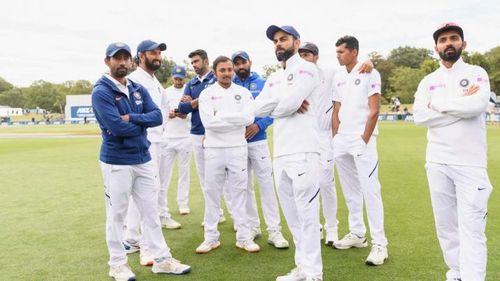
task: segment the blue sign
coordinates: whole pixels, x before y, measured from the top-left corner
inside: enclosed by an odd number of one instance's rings
[[[85,117],[87,117],[87,119],[95,119],[95,115],[91,106],[74,106],[72,107],[71,108],[71,119],[78,118],[82,119]]]

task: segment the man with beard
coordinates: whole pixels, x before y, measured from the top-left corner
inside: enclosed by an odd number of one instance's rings
[[[219,217],[220,204],[224,183],[227,182],[226,191],[231,199],[233,220],[237,230],[236,237],[236,246],[249,252],[257,252],[261,249],[253,240],[250,235],[245,207],[247,194],[247,143],[245,137],[245,128],[254,121],[253,105],[253,98],[250,92],[245,88],[231,82],[234,74],[232,61],[226,57],[222,56],[215,59],[213,67],[217,78],[217,83],[202,91],[199,97],[200,117],[206,129],[205,136],[203,141],[205,157],[205,179],[204,194],[205,198],[204,227],[204,240],[195,252],[200,254],[207,253],[220,246],[219,238],[220,234],[217,228]]]
[[[267,227],[268,235],[268,243],[277,248],[289,248],[289,243],[282,235],[281,231],[279,209],[273,185],[272,163],[268,146],[266,128],[272,124],[273,120],[269,117],[260,118],[256,117],[253,124],[246,127],[245,137],[248,143],[248,190],[246,208],[251,232],[251,236],[255,239],[261,235],[260,223],[253,184],[253,172],[255,173],[260,189],[262,209]],[[232,55],[232,59],[236,74],[232,82],[248,89],[254,98],[258,96],[266,81],[256,73],[251,71],[251,61],[248,54],[243,51],[238,51]]]
[[[119,42],[110,44],[106,50],[105,64],[109,67],[110,73],[105,75],[96,82],[92,94],[92,106],[102,132],[102,143],[100,151],[100,165],[104,181],[106,208],[106,239],[110,257],[109,262],[110,270],[108,275],[116,280],[135,281],[135,276],[128,265],[126,251],[122,244],[124,220],[130,198],[136,202],[143,221],[145,240],[153,258],[152,272],[159,273],[184,274],[190,271],[190,267],[182,264],[173,258],[161,232],[161,226],[157,211],[157,199],[156,167],[150,156],[146,128],[156,127],[162,124],[162,114],[144,87],[126,78],[127,73],[131,66],[131,51],[127,44]]]
[[[195,162],[200,182],[201,189],[204,190],[205,164],[203,145],[203,140],[205,132],[205,129],[201,121],[198,106],[198,99],[200,94],[203,90],[216,82],[216,77],[209,67],[209,62],[207,52],[201,49],[194,50],[187,56],[191,59],[191,64],[196,74],[196,77],[189,81],[186,86],[184,92],[184,96],[182,97],[178,107],[181,114],[187,114],[191,113],[191,137],[195,158]],[[220,214],[219,223],[223,223],[225,219],[222,208]]]
[[[162,137],[165,123],[168,119],[169,105],[168,99],[163,87],[154,74],[160,67],[162,61],[161,52],[166,50],[166,44],[162,43],[157,43],[150,40],[144,40],[138,45],[137,52],[137,56],[139,63],[138,68],[128,76],[129,79],[140,84],[148,90],[153,101],[160,107],[163,119],[163,125],[147,129],[147,137],[151,144],[149,148],[152,160],[155,166],[155,174],[157,179],[158,197],[158,213],[162,227],[169,229],[178,229],[182,226],[170,217],[171,215],[167,206],[165,173],[159,171],[165,168],[161,166],[162,152],[162,143],[166,140]],[[130,253],[137,248],[137,242],[144,247],[139,246],[140,250],[140,263],[143,265],[153,265],[153,260],[144,242],[141,238],[141,221],[137,206],[131,200],[127,216],[127,228],[126,235],[124,239],[124,244]]]
[[[363,216],[363,206],[365,204],[372,241],[372,248],[366,260],[367,265],[382,265],[388,257],[387,244],[384,227],[384,214],[380,183],[378,179],[378,159],[376,141],[378,134],[377,124],[380,108],[381,84],[380,75],[375,69],[370,73],[360,73],[356,71],[362,63],[358,62],[359,46],[358,40],[354,36],[345,36],[337,40],[336,47],[338,61],[344,68],[335,74],[333,86],[333,93],[334,107],[332,117],[332,130],[333,136],[334,158],[346,204],[349,211],[349,233],[332,245],[338,249],[360,248],[369,246],[365,237],[366,229]]]
[[[422,80],[415,95],[414,110],[414,120],[417,125],[427,126],[428,130],[427,138],[426,169],[434,215],[437,234],[445,261],[449,269],[446,275],[447,280],[467,280],[476,281],[485,280],[487,257],[487,248],[485,231],[487,216],[487,206],[492,187],[487,174],[487,149],[485,119],[485,111],[488,105],[490,90],[489,78],[485,70],[479,66],[466,64],[460,56],[466,45],[462,28],[455,23],[447,23],[440,26],[433,34],[435,50],[441,58],[440,67]]]
[[[260,117],[269,116],[274,118],[274,168],[275,182],[281,206],[295,243],[295,268],[286,275],[277,277],[276,281],[322,280],[322,269],[319,215],[319,129],[317,116],[318,112],[317,96],[320,83],[318,71],[315,65],[300,58],[298,51],[300,44],[300,35],[294,27],[270,25],[266,32],[267,37],[274,43],[276,57],[282,63],[283,68],[272,74],[268,79],[262,91],[255,101],[255,114]]]

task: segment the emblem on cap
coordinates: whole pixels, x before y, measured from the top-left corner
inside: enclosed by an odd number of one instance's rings
[[[359,85],[361,81],[360,80],[359,78],[355,80],[355,85]]]
[[[288,82],[289,81],[293,80],[293,73],[290,73],[287,78]]]
[[[234,96],[235,100],[239,101],[240,99],[241,101],[242,96],[241,98],[241,95],[236,95]]]
[[[467,87],[469,84],[469,80],[464,78],[464,80],[463,78],[460,82],[460,86],[465,87]]]
[[[179,69],[178,67],[176,70],[177,73],[180,73],[181,71],[180,67]]]
[[[119,42],[115,43],[115,46],[118,47],[124,47],[125,45],[125,44],[121,42]]]

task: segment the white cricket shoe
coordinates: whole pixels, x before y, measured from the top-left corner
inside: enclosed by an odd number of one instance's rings
[[[190,208],[186,206],[180,206],[179,209],[179,214],[182,215],[186,215],[190,213]]]
[[[252,240],[247,240],[245,241],[237,241],[236,243],[236,247],[246,250],[248,252],[252,253],[259,252],[261,247]]]
[[[160,221],[163,228],[170,229],[179,229],[181,228],[181,224],[174,220],[174,219],[166,217],[160,217]]]
[[[289,242],[285,239],[280,231],[274,231],[269,233],[268,242],[269,244],[274,246],[276,248],[281,249],[288,248],[289,246]]]
[[[250,237],[254,240],[255,240],[261,237],[262,235],[262,233],[259,227],[255,227],[250,229]]]
[[[139,251],[140,249],[140,247],[139,242],[135,241],[127,241],[127,240],[122,242],[124,248],[127,254],[131,254]]]
[[[378,245],[373,245],[369,255],[368,256],[366,260],[366,264],[369,265],[376,266],[384,264],[384,262],[388,257],[388,252],[387,247],[383,247]]]
[[[201,254],[207,253],[211,251],[212,250],[219,248],[221,244],[220,241],[216,240],[214,241],[203,241],[201,245],[196,248],[196,253]]]
[[[119,266],[114,267],[110,267],[109,276],[113,278],[117,281],[135,281],[136,279],[134,274],[131,270],[128,264],[124,264]]]
[[[183,264],[179,261],[171,257],[169,258],[165,258],[159,262],[155,261],[152,268],[152,272],[155,273],[165,273],[177,275],[187,274],[191,271],[191,267],[188,265]]]
[[[367,247],[368,243],[367,244],[367,239],[364,237],[358,237],[357,235],[350,233],[346,234],[340,241],[334,242],[333,247],[337,249],[348,249],[354,247],[358,248],[362,248]]]
[[[298,267],[295,268],[290,271],[290,272],[285,275],[277,277],[276,280],[277,281],[303,281],[307,280],[306,276],[301,271]]]
[[[141,249],[140,252],[140,264],[144,266],[152,266],[154,262],[153,258],[152,258],[150,253],[149,250],[145,249]]]
[[[331,230],[326,230],[325,244],[329,246],[333,246],[334,243],[338,241],[339,241],[338,236],[338,235],[337,231]]]

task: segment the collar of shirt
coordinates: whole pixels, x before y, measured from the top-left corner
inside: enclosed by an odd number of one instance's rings
[[[461,66],[465,64],[462,58],[460,57],[452,66],[451,68],[447,68],[442,62],[441,60],[440,63],[440,67],[443,71],[448,72],[454,71],[458,69],[460,69]]]
[[[295,54],[286,61],[286,68],[291,68],[305,61],[300,57],[300,56],[298,52]]]
[[[105,74],[106,77],[114,83],[117,88],[129,98],[129,91],[128,87],[130,84],[128,79],[126,79],[126,85],[124,85],[115,79],[110,75],[109,74]]]
[[[157,77],[153,74],[150,74],[142,68],[141,67],[137,67],[136,71],[138,71],[138,72],[152,80],[155,80],[156,78]]]
[[[200,77],[199,74],[197,77],[199,81],[199,82],[203,82],[207,76],[211,73],[213,72],[210,70],[206,73],[206,74]]]

